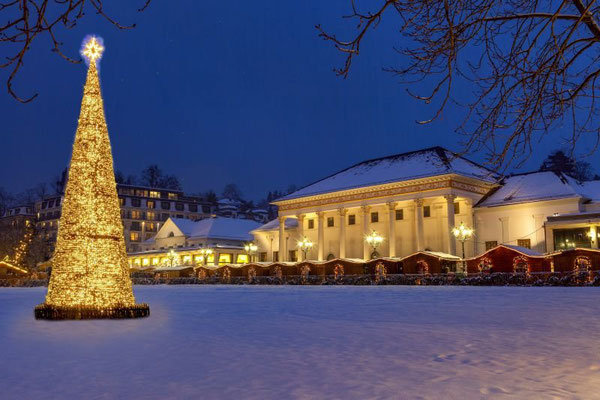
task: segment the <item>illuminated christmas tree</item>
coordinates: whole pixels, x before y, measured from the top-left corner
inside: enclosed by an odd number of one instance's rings
[[[145,304],[135,305],[127,261],[119,203],[116,188],[110,142],[105,119],[97,66],[104,49],[100,39],[92,37],[84,42],[82,53],[89,63],[78,125],[75,138],[54,256],[52,260],[52,272],[45,303],[37,306],[35,312],[36,318],[55,319],[112,318],[135,318],[149,315],[149,307]]]

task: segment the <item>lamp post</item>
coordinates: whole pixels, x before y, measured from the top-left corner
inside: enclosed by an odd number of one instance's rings
[[[366,236],[365,240],[371,247],[372,248],[371,259],[374,259],[379,257],[379,255],[376,251],[377,247],[383,242],[383,237],[376,232],[377,231],[372,231],[372,233]]]
[[[313,247],[313,243],[307,238],[305,237],[300,241],[298,243],[298,247],[303,253],[303,259],[306,260],[307,258],[307,252]]]
[[[213,254],[213,250],[209,248],[204,248],[200,249],[200,254],[202,257],[204,267],[205,266],[207,265],[208,256],[212,254]]]
[[[462,246],[462,258],[463,270],[465,274],[467,274],[467,270],[465,258],[465,241],[469,239],[473,236],[474,230],[466,226],[461,222],[459,226],[452,229],[452,232],[455,238],[461,242]]]
[[[251,242],[246,244],[245,243],[244,249],[246,253],[247,253],[249,257],[249,261],[252,262],[254,254],[257,252],[258,248],[258,247],[255,243]]]

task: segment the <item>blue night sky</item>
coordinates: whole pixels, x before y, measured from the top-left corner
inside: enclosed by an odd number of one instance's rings
[[[236,182],[246,197],[259,200],[270,190],[287,188],[291,184],[302,186],[362,160],[438,145],[457,151],[461,150],[454,128],[457,121],[446,115],[431,125],[417,125],[414,120],[428,118],[433,112],[411,98],[392,76],[381,68],[399,64],[399,56],[392,48],[401,39],[394,29],[398,19],[392,14],[367,40],[347,80],[336,77],[332,70],[344,61],[338,51],[318,37],[314,24],[320,23],[340,36],[351,33],[356,22],[343,21],[341,16],[348,13],[349,0],[258,1],[154,1],[144,13],[130,12],[140,6],[130,2],[117,2],[130,11],[114,10],[120,22],[138,22],[134,30],[120,31],[90,11],[75,29],[60,31],[66,53],[77,57],[83,36],[92,33],[103,37],[107,48],[101,63],[101,82],[116,168],[127,174],[138,173],[151,162],[180,178],[187,193],[213,189],[219,194],[226,183]],[[29,104],[19,104],[4,91],[0,91],[3,155],[0,186],[13,193],[52,179],[67,165],[74,136],[86,70],[85,64],[70,64],[51,52],[49,38],[41,38],[31,49],[14,87],[22,97],[39,91],[38,99]],[[560,132],[552,132],[521,170],[536,169],[549,151],[560,146]],[[484,154],[471,154],[472,160],[484,162]],[[9,71],[0,69],[3,85]],[[598,154],[587,160],[597,165]]]

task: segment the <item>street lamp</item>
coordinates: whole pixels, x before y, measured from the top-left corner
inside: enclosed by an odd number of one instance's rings
[[[258,247],[255,243],[251,242],[246,244],[245,243],[244,249],[246,253],[247,253],[249,257],[249,261],[252,262],[254,254],[257,252],[258,248]]]
[[[303,253],[304,258],[302,259],[306,260],[307,258],[307,252],[313,247],[313,243],[307,238],[305,237],[300,241],[298,243],[298,247]]]
[[[208,256],[212,254],[213,254],[213,250],[209,248],[203,248],[199,250],[201,257],[202,255],[203,265],[206,266],[207,264]]]
[[[376,232],[377,231],[372,231],[372,233],[366,236],[365,240],[371,247],[372,248],[371,259],[374,259],[379,257],[379,255],[376,251],[377,247],[383,242],[383,237]]]
[[[461,222],[459,226],[452,229],[452,232],[456,239],[460,241],[462,245],[462,257],[463,269],[466,275],[467,271],[465,259],[465,241],[469,239],[473,236],[474,230],[466,226]]]

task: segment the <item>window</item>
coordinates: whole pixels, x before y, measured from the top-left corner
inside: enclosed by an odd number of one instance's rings
[[[220,255],[219,253],[218,263],[219,265],[223,265],[228,264],[232,262],[232,254],[222,253]]]
[[[210,213],[211,211],[211,209],[209,205],[203,205],[202,207],[202,211],[205,213]]]
[[[146,224],[146,231],[151,232],[155,232],[157,230],[157,226],[156,223],[152,222],[150,222]]]
[[[141,200],[139,199],[132,198],[131,201],[131,205],[134,207],[140,207],[141,205]]]
[[[273,261],[275,262],[279,261],[279,255],[278,257],[279,252],[278,251],[274,251],[273,254]]]
[[[423,209],[423,215],[426,219],[427,218],[431,216],[431,211],[430,206],[424,206]]]
[[[130,232],[130,241],[139,241],[140,236],[138,232]]]
[[[296,250],[290,250],[289,253],[289,260],[292,262],[296,262],[298,261],[297,257],[297,253],[298,254]]]
[[[309,219],[308,222],[308,229],[314,229],[314,219]]]
[[[395,219],[398,220],[403,220],[403,209],[396,209],[395,212]]]
[[[487,251],[497,246],[498,244],[498,242],[496,241],[486,241],[485,244],[486,251]]]
[[[328,217],[327,220],[327,227],[334,227],[334,217]]]
[[[178,211],[184,211],[184,204],[182,203],[176,203],[175,205],[175,209]]]
[[[454,213],[456,214],[460,214],[460,203],[458,202],[454,202]]]
[[[148,211],[146,215],[148,220],[152,221],[156,219],[156,213],[154,212]]]
[[[517,243],[518,246],[530,249],[531,247],[531,239],[519,239],[518,238]]]
[[[371,215],[371,223],[375,223],[379,222],[378,213],[379,212],[372,212]]]
[[[131,213],[131,218],[134,219],[141,219],[141,212],[138,210],[132,210]]]
[[[266,262],[267,260],[267,252],[260,252],[259,257],[260,262]]]
[[[554,239],[554,246],[555,250],[567,249],[572,248],[578,247],[583,248],[591,248],[591,239],[588,235],[589,230],[586,228],[576,228],[572,229],[553,229]]]
[[[176,200],[178,197],[179,196],[175,193],[168,193],[168,198],[174,200]]]
[[[153,200],[147,200],[146,203],[147,208],[150,209],[155,209],[156,205],[155,201]]]
[[[59,206],[61,202],[61,198],[57,198],[56,201],[56,206]]]
[[[48,208],[50,208],[54,207],[54,200],[50,200],[48,203]]]
[[[42,204],[41,208],[44,209],[47,207],[47,202],[42,202]]]
[[[353,214],[349,215],[348,216],[348,225],[355,225],[356,221],[356,216]]]
[[[166,201],[162,201],[161,204],[161,208],[164,210],[169,210],[170,208],[170,202]]]
[[[133,231],[140,231],[140,222],[138,221],[133,221],[130,226],[130,230]]]
[[[149,193],[149,197],[154,198],[160,198],[160,192],[156,191],[150,191]]]
[[[197,212],[198,210],[198,206],[195,204],[188,204],[188,208],[190,212]]]
[[[237,256],[236,263],[239,264],[245,264],[249,262],[249,258],[247,254],[238,254]]]
[[[119,204],[120,206],[124,206],[126,203],[126,199],[124,198],[119,198]]]
[[[161,216],[161,220],[164,221],[168,220],[169,218],[169,214],[167,213],[162,213]]]

